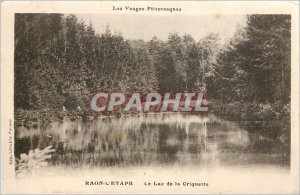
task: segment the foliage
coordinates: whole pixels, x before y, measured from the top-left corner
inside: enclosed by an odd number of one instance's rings
[[[263,131],[285,143],[290,143],[290,125],[291,61],[291,17],[288,15],[249,15],[246,26],[238,30],[235,35],[225,46],[219,53],[217,59],[215,67],[215,76],[212,81],[208,83],[209,96],[214,99],[213,104],[213,111],[228,119],[240,121],[247,121],[247,130]]]
[[[249,15],[246,26],[239,29],[231,40],[221,48],[219,34],[209,34],[200,40],[195,40],[189,33],[182,36],[171,32],[166,42],[154,37],[149,41],[139,40],[127,40],[119,33],[111,33],[108,25],[104,33],[97,35],[92,25],[86,25],[73,15],[51,14],[16,14],[15,25],[15,112],[18,123],[25,121],[39,122],[40,118],[60,118],[65,115],[70,115],[74,117],[88,114],[88,97],[97,89],[115,89],[126,92],[135,91],[146,93],[152,91],[166,91],[170,92],[183,91],[204,92],[210,98],[222,103],[214,105],[214,112],[250,120],[289,120],[290,101],[291,55],[291,19],[289,15]]]
[[[141,40],[125,40],[121,34],[111,33],[108,25],[104,33],[97,35],[91,24],[87,26],[74,15],[63,16],[62,14],[16,14],[15,53],[15,98],[16,116],[25,113],[24,117],[34,117],[44,110],[51,115],[62,112],[64,108],[72,114],[79,106],[83,111],[88,111],[88,97],[95,89],[115,89],[123,91],[138,91],[143,93],[160,90],[173,92],[185,89],[186,90],[205,91],[207,79],[214,75],[214,64],[218,48],[218,35],[211,34],[196,42],[192,36],[187,34],[182,37],[175,33],[171,33],[167,41],[162,41],[155,38],[148,42]],[[30,113],[18,112],[22,110],[30,111]]]
[[[290,59],[291,55],[291,39],[290,35],[291,23],[291,19],[289,15],[249,15],[246,27],[237,31],[234,37],[218,55],[215,81],[212,86],[208,89],[213,97],[217,99],[222,99],[226,101],[250,101],[266,103],[274,103],[279,101],[283,104],[290,103],[290,89],[291,63]]]

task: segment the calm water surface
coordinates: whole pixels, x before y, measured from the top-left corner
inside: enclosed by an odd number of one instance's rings
[[[166,113],[162,114],[152,114],[140,116],[130,116],[118,118],[109,117],[88,121],[74,121],[66,120],[62,122],[54,122],[50,124],[28,129],[24,127],[19,127],[16,132],[15,152],[16,158],[22,153],[27,153],[31,149],[39,148],[41,149],[52,144],[56,150],[50,161],[50,166],[63,166],[75,168],[92,167],[116,167],[159,166],[171,165],[182,166],[198,166],[204,168],[248,166],[273,166],[281,168],[289,168],[289,155],[282,149],[283,147],[279,141],[266,138],[257,134],[251,134],[239,127],[236,123],[227,121],[220,119],[213,115],[196,115],[176,113]]]

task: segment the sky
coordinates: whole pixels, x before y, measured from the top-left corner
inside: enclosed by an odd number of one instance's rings
[[[218,33],[223,41],[227,40],[232,37],[238,25],[243,26],[246,20],[246,15],[159,15],[120,14],[76,14],[77,17],[87,25],[91,22],[97,34],[105,32],[106,27],[108,24],[112,32],[121,33],[125,39],[143,39],[147,41],[151,40],[152,37],[155,36],[162,40],[167,40],[169,33],[178,33],[179,35],[190,34],[197,40],[201,39],[209,33]]]

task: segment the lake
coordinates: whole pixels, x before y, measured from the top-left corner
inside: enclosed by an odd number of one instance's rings
[[[199,166],[199,168],[206,168],[240,166],[270,165],[285,168],[289,168],[289,155],[282,148],[280,142],[262,136],[258,134],[251,134],[237,125],[237,123],[224,120],[219,118],[212,114],[204,115],[199,115],[176,113],[153,113],[148,115],[126,116],[117,118],[113,117],[108,117],[85,121],[71,121],[66,119],[61,122],[53,122],[49,124],[45,124],[32,128],[19,127],[16,132],[15,149],[15,154],[17,158],[22,153],[28,153],[29,150],[37,148],[42,149],[52,144],[55,150],[50,161],[50,166],[65,166],[70,168],[97,167],[112,167],[157,166],[175,165],[180,166]]]

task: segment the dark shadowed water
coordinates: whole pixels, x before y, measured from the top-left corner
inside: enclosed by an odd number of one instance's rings
[[[56,150],[49,161],[51,166],[64,166],[73,168],[90,167],[110,167],[115,166],[120,167],[177,165],[178,166],[197,166],[206,168],[240,166],[253,166],[270,165],[285,168],[289,168],[289,155],[283,148],[280,142],[257,134],[251,134],[239,127],[236,123],[227,121],[220,119],[213,115],[196,115],[176,113],[167,113],[163,114],[152,114],[141,116],[130,116],[118,118],[109,117],[88,121],[74,121],[66,120],[62,122],[55,122],[35,128],[28,129],[22,126],[16,130],[15,151],[15,156],[19,157],[21,153],[27,153],[31,149],[39,148],[42,149],[52,144]]]

